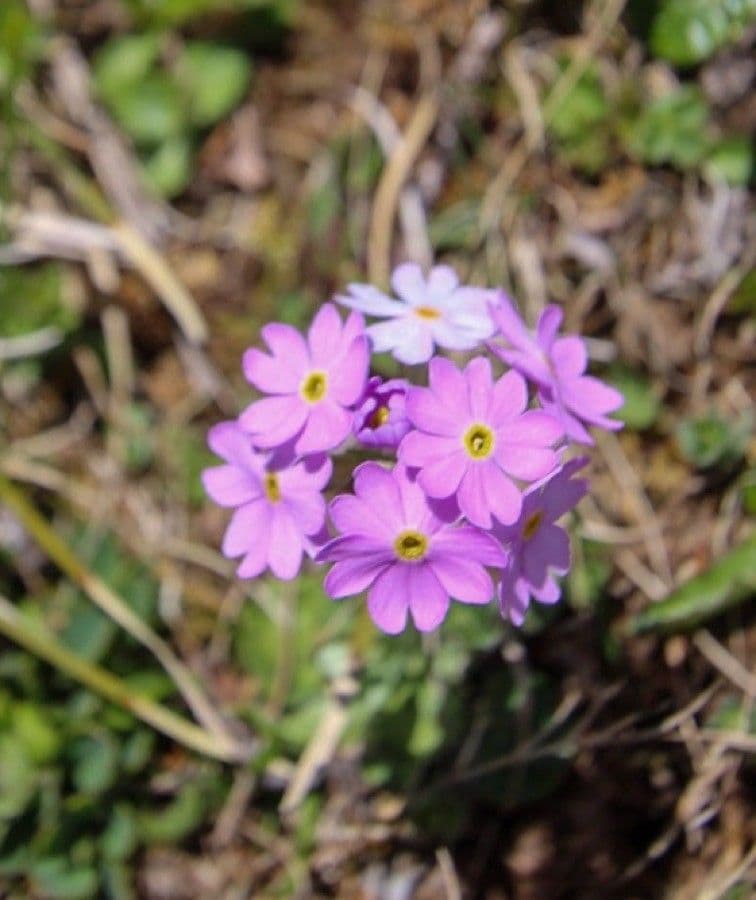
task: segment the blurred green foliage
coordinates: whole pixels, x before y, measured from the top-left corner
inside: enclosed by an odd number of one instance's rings
[[[689,462],[700,469],[709,469],[717,467],[724,470],[732,469],[743,458],[748,440],[753,430],[752,416],[744,415],[737,420],[727,420],[715,413],[711,414],[694,419],[683,421],[678,428],[677,437],[681,452]]]
[[[661,601],[654,603],[627,622],[627,631],[632,634],[642,634],[650,632],[671,633],[689,630],[718,617],[728,610],[752,598],[756,589],[756,535],[753,535],[716,561],[702,573],[681,585]]]
[[[700,169],[708,178],[734,185],[746,185],[752,179],[754,168],[754,148],[749,136],[736,134],[718,135],[705,97],[697,85],[685,83],[658,98],[648,100],[640,94],[636,84],[627,82],[615,87],[610,98],[596,67],[589,66],[565,97],[548,123],[557,153],[572,167],[589,175],[597,175],[620,153],[625,153],[639,162],[651,166],[668,165],[683,170]],[[569,59],[563,59],[560,65],[562,73],[569,66]]]
[[[746,26],[756,20],[756,0],[663,0],[652,24],[650,36],[650,45],[653,53],[677,66],[687,67],[702,62],[723,46],[739,37]]]
[[[96,88],[118,123],[134,141],[140,152],[147,180],[158,193],[168,197],[175,196],[185,188],[193,171],[195,147],[200,132],[226,117],[241,101],[248,88],[251,76],[251,63],[244,52],[235,48],[204,41],[188,41],[167,65],[163,61],[164,38],[160,34],[149,32],[112,38],[99,49],[94,62],[94,79]]]

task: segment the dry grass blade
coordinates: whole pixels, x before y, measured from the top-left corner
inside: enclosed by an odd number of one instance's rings
[[[368,249],[368,269],[371,282],[382,287],[386,286],[389,279],[392,235],[394,220],[402,188],[418,156],[435,125],[439,109],[439,96],[436,90],[421,97],[398,146],[388,162],[376,191],[371,220]]]
[[[178,280],[162,256],[133,228],[125,222],[120,222],[113,227],[113,231],[118,241],[120,250],[133,267],[138,270],[155,292],[179,325],[187,340],[194,345],[202,343],[207,339],[208,331],[207,326],[200,310],[194,299]]]
[[[12,511],[33,538],[63,572],[88,595],[97,606],[153,654],[173,680],[177,688],[198,720],[210,731],[222,739],[233,742],[226,723],[213,704],[199,688],[192,673],[178,658],[168,644],[138,617],[111,588],[79,561],[76,556],[19,489],[0,474],[0,498]]]
[[[37,623],[28,622],[5,597],[0,596],[0,633],[112,702],[124,708],[152,727],[198,753],[229,762],[241,762],[250,758],[252,747],[231,737],[206,731],[148,698],[135,693],[119,678],[102,668],[79,658]]]

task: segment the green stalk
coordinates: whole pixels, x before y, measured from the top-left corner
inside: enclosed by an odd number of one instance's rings
[[[79,658],[42,626],[23,615],[5,598],[0,595],[0,633],[4,636],[106,699],[122,707],[158,731],[196,752],[227,762],[240,762],[249,758],[249,750],[234,740],[208,732],[147,697],[134,693],[123,680],[98,666]]]

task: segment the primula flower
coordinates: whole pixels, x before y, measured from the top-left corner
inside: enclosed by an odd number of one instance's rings
[[[235,422],[223,422],[213,427],[208,434],[209,447],[227,463],[206,469],[202,474],[202,481],[208,495],[221,506],[236,508],[223,538],[222,551],[227,558],[243,557],[236,573],[242,578],[252,578],[268,568],[280,579],[294,578],[300,569],[303,551],[314,557],[314,538],[323,530],[326,510],[325,502],[321,493],[331,477],[332,464],[325,456],[311,457],[290,467],[277,469],[270,453],[257,452],[252,446],[250,438]]]
[[[244,353],[243,368],[246,378],[261,392],[273,395],[251,403],[238,419],[242,428],[251,435],[255,445],[261,448],[274,448],[292,442],[295,455],[311,454],[333,449],[342,443],[352,430],[352,414],[348,408],[358,400],[364,390],[369,360],[369,348],[364,332],[364,319],[357,313],[352,313],[343,326],[336,307],[326,303],[320,308],[308,331],[307,340],[292,326],[275,322],[267,325],[260,331],[272,356],[253,348]]]
[[[517,522],[510,526],[498,526],[494,532],[510,550],[509,563],[502,575],[498,591],[501,613],[519,627],[524,620],[531,598],[545,604],[555,604],[559,599],[562,591],[552,574],[565,575],[570,566],[570,549],[568,535],[564,529],[555,524],[556,520],[572,509],[587,492],[588,484],[584,479],[571,480],[571,475],[584,466],[588,460],[584,458],[570,461],[554,476],[546,482],[531,488],[525,495],[521,514]]]
[[[506,562],[506,554],[495,539],[469,525],[452,525],[438,517],[418,484],[411,480],[404,466],[398,464],[390,471],[373,462],[365,462],[354,471],[354,495],[341,495],[332,501],[329,514],[342,535],[328,543],[315,559],[335,563],[323,582],[327,592],[334,600],[368,590],[368,611],[378,627],[391,635],[404,630],[409,610],[417,630],[428,631],[439,626],[448,611],[450,596],[464,603],[485,604],[492,598],[493,584],[484,566],[502,567]]]
[[[576,335],[556,337],[564,315],[559,307],[552,304],[546,307],[539,318],[534,335],[530,332],[506,296],[501,293],[499,302],[491,307],[491,313],[502,336],[511,344],[511,348],[492,343],[488,347],[502,360],[535,382],[539,388],[539,399],[543,408],[561,421],[567,435],[577,442],[590,445],[594,442],[582,423],[617,431],[623,424],[606,416],[623,405],[623,397],[619,392],[596,378],[585,374],[587,363],[586,343]]]
[[[419,468],[418,483],[431,498],[444,498],[455,495],[461,511],[473,524],[487,529],[492,527],[492,514],[505,525],[516,521],[521,512],[522,496],[512,477],[528,481],[540,479],[559,466],[559,456],[551,447],[564,433],[556,418],[540,410],[525,411],[528,401],[527,387],[522,376],[511,370],[493,384],[489,360],[479,357],[470,361],[462,373],[447,359],[436,357],[429,364],[429,388],[411,388],[407,397],[407,414],[415,429],[404,438],[399,448],[399,459],[409,467]]]
[[[335,297],[339,303],[369,315],[389,320],[369,326],[367,332],[371,339],[374,352],[391,351],[397,360],[407,364],[425,363],[433,354],[434,344],[450,350],[470,350],[496,332],[487,305],[498,296],[496,291],[474,287],[461,286],[454,270],[447,266],[434,266],[426,279],[419,265],[407,262],[395,268],[391,280],[392,288],[400,299],[396,300],[369,284],[349,284],[349,294]]]
[[[354,431],[358,440],[364,445],[382,449],[395,450],[401,440],[411,427],[405,411],[406,394],[410,384],[405,379],[392,379],[384,382],[380,377],[374,376],[369,379],[365,392],[356,409],[354,416]]]

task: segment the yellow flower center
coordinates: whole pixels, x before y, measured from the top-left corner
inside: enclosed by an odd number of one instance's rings
[[[441,313],[436,308],[429,306],[423,306],[415,307],[413,312],[419,317],[431,320],[441,318]]]
[[[396,539],[394,543],[394,548],[397,555],[400,559],[408,561],[416,561],[422,559],[426,554],[428,547],[428,541],[425,535],[415,530],[408,530],[401,533]]]
[[[385,406],[380,406],[372,413],[367,422],[368,426],[372,429],[376,429],[386,424],[390,417],[390,411],[388,407],[384,405]]]
[[[481,423],[475,423],[468,428],[463,437],[463,444],[468,454],[475,459],[484,459],[490,456],[493,451],[495,443],[495,434],[491,428]]]
[[[300,394],[305,401],[312,404],[319,402],[325,396],[327,388],[327,374],[323,371],[312,371],[305,377],[300,386]]]
[[[526,521],[522,531],[522,535],[525,540],[530,540],[535,535],[539,528],[543,519],[543,512],[539,510],[532,514]]]
[[[264,475],[263,485],[265,494],[268,500],[273,503],[278,503],[281,499],[281,495],[279,483],[277,475],[273,472],[269,472]]]

